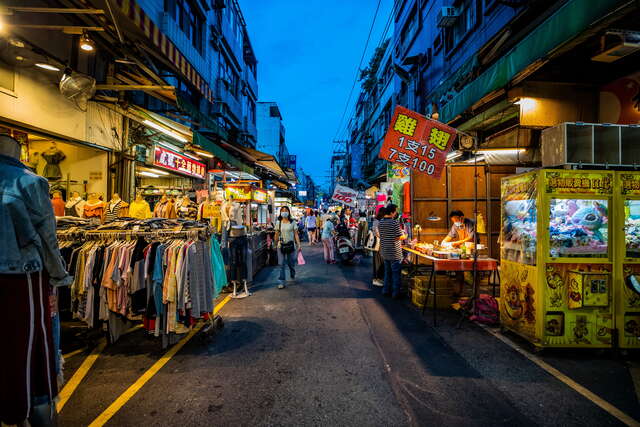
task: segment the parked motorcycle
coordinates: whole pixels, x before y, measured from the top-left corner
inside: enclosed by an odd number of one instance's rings
[[[355,246],[351,238],[348,228],[341,224],[337,228],[337,236],[335,240],[336,251],[338,260],[345,264],[352,262],[356,254]]]

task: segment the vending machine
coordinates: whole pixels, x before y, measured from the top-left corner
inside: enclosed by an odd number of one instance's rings
[[[615,292],[615,321],[619,348],[625,349],[640,348],[640,172],[616,172],[616,192],[618,196],[616,203],[619,208],[616,214],[617,224],[621,224],[616,230],[616,245],[617,249],[615,266],[616,270]]]
[[[501,286],[500,317],[502,327],[517,333],[538,347],[575,347],[608,348],[614,344],[614,298],[613,285],[617,276],[614,266],[615,251],[612,226],[614,203],[615,171],[558,170],[542,169],[524,174],[503,178],[501,186]],[[640,258],[638,258],[637,270],[640,287]],[[624,313],[634,313],[629,309]]]

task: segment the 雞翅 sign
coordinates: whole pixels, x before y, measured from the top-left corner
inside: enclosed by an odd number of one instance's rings
[[[356,207],[357,192],[351,188],[339,185],[336,185],[333,193],[332,200],[339,202],[352,207]]]
[[[437,121],[429,119],[415,112],[397,105],[378,157],[390,162],[407,167],[415,171],[424,173],[434,178],[439,178],[445,165],[447,153],[450,151],[457,134],[455,129]]]

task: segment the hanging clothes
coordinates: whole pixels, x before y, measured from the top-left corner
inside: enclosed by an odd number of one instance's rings
[[[119,217],[126,216],[128,204],[120,199],[114,203],[115,202],[110,202],[106,204],[105,208],[104,223],[108,223],[113,221]]]
[[[52,150],[48,150],[42,153],[41,156],[47,163],[43,171],[42,175],[49,180],[59,180],[62,176],[61,170],[59,164],[61,162],[66,158],[66,155],[59,149],[56,148]]]
[[[137,201],[139,200],[134,200],[129,206],[129,216],[133,218],[142,219],[147,219],[152,217],[152,216],[149,204],[146,200]]]
[[[55,353],[51,320],[49,279],[43,271],[25,274],[0,274],[0,301],[10,301],[10,304],[4,304],[0,314],[0,323],[6,326],[2,334],[2,342],[4,351],[0,351],[0,377],[2,381],[0,388],[0,423],[11,425],[20,424],[28,418],[31,409],[33,398],[47,398],[51,403],[58,393],[56,376]]]
[[[84,210],[84,206],[87,202],[80,197],[75,198],[70,198],[65,205],[65,215],[67,216],[82,217]]]
[[[178,209],[177,207],[176,213],[178,218],[186,219],[195,220],[197,219],[198,211],[198,207],[193,203],[182,203]]]
[[[164,200],[166,201],[161,201],[157,203],[154,209],[154,217],[159,218],[177,218],[175,203],[171,200]]]
[[[217,202],[206,201],[200,204],[198,210],[198,220],[204,219],[208,219],[211,225],[216,233],[220,233],[222,228],[222,213],[221,204]]]
[[[101,222],[104,214],[105,206],[105,202],[99,201],[93,204],[88,202],[84,204],[84,212],[83,214],[84,218],[91,219],[98,223]]]
[[[145,324],[157,336],[183,332],[198,319],[213,312],[213,300],[221,288],[227,284],[219,245],[208,240],[176,239],[160,242],[153,242],[141,237],[134,240],[91,240],[64,251],[70,269],[74,274],[74,281],[70,288],[73,317],[84,322],[91,327],[97,327],[103,322],[107,322],[113,339],[117,339],[122,325],[143,315]],[[113,232],[114,237],[119,236],[119,232]],[[132,231],[131,236],[135,237],[136,233]]]
[[[55,216],[64,216],[65,214],[65,203],[62,198],[58,196],[54,196],[51,200],[51,202]]]

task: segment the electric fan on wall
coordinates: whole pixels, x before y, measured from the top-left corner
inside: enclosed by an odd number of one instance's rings
[[[87,75],[66,69],[64,74],[60,81],[59,88],[62,95],[66,98],[74,102],[78,109],[86,112],[88,100],[92,98],[95,93],[96,80]]]

